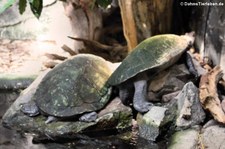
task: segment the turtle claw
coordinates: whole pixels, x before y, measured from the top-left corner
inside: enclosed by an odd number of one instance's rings
[[[47,121],[46,119],[45,124],[48,124],[54,122],[59,120],[55,117],[53,116],[48,116]]]
[[[144,101],[146,102],[142,102],[134,103],[134,109],[141,113],[145,113],[149,111],[153,105],[152,103],[148,102]]]
[[[83,115],[79,118],[80,121],[87,122],[92,122],[96,120],[98,116],[96,112],[90,112],[92,113],[87,113]]]

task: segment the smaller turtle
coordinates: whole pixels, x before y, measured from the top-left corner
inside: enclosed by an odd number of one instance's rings
[[[29,116],[35,116],[41,113],[42,114],[48,116],[46,123],[50,123],[56,119],[70,119],[75,117],[80,116],[79,120],[88,122],[93,121],[98,117],[96,111],[101,109],[106,105],[109,100],[111,93],[111,87],[107,86],[106,83],[112,72],[111,67],[112,69],[111,63],[107,61],[100,57],[89,54],[80,54],[58,65],[49,72],[43,79],[39,85],[30,103],[26,103],[21,106],[21,111]]]
[[[147,112],[151,108],[152,104],[146,100],[147,92],[147,81],[150,80],[157,74],[161,71],[167,68],[173,64],[178,61],[183,52],[190,48],[194,41],[194,33],[190,33],[188,34],[179,36],[177,35],[171,34],[157,35],[149,38],[140,43],[122,62],[120,66],[116,69],[110,77],[108,83],[113,86],[118,86],[119,90],[119,95],[123,103],[127,104],[130,98],[133,98],[133,106],[137,111],[142,113]]]

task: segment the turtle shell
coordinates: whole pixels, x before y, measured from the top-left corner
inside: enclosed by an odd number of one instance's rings
[[[40,110],[46,114],[58,117],[69,117],[84,113],[85,112],[89,112],[99,110],[105,106],[109,99],[111,93],[111,89],[105,85],[106,82],[112,72],[109,66],[109,62],[100,57],[89,54],[80,54],[58,65],[47,74],[43,79],[34,95],[33,99],[36,103]]]
[[[148,70],[154,70],[154,74],[168,67],[177,61],[181,55],[193,42],[193,36],[191,37],[187,35],[180,36],[171,34],[164,34],[162,35],[157,35],[149,38],[143,41],[138,45],[136,47],[122,62],[119,67],[115,70],[111,76],[108,81],[110,85],[118,85],[135,76],[139,73]]]

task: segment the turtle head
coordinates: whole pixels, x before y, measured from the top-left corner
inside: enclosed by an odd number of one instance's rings
[[[32,117],[33,116],[35,116],[39,114],[39,110],[36,104],[34,103],[26,103],[19,105],[21,106],[20,110],[25,114]]]
[[[194,31],[187,33],[184,33],[186,34],[181,36],[183,37],[187,40],[189,41],[189,45],[193,45],[195,38],[195,33]]]

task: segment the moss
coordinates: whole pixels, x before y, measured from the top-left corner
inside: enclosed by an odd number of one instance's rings
[[[134,136],[135,135],[131,132],[133,131],[128,131],[124,133],[118,135],[119,138],[126,141],[130,141]]]
[[[132,113],[130,109],[129,111],[125,111],[119,112],[119,119],[118,117],[119,121],[119,122],[116,128],[119,129],[124,129],[129,127],[132,126]]]

